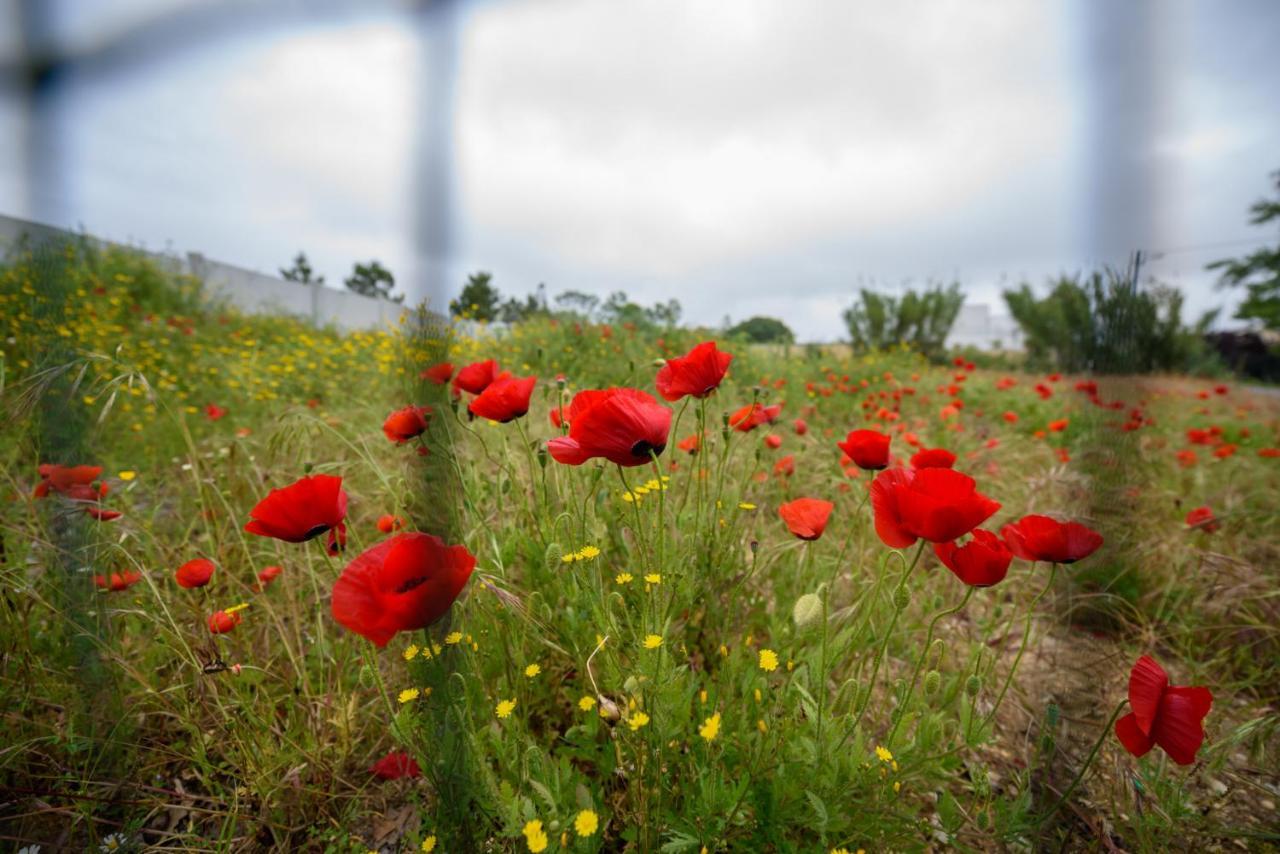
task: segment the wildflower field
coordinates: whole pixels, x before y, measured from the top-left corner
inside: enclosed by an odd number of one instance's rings
[[[0,268],[3,492],[0,507],[0,841],[13,850],[844,852],[973,850],[1274,850],[1280,844],[1277,703],[1280,699],[1280,399],[1222,378],[1043,376],[961,358],[934,365],[905,350],[856,356],[836,347],[769,348],[718,339],[708,330],[611,328],[563,319],[524,322],[502,336],[459,337],[423,310],[393,328],[344,335],[283,317],[238,315],[138,254],[75,246],[12,255]]]

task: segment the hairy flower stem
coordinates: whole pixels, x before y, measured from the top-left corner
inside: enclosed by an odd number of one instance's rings
[[[896,626],[902,610],[895,603],[892,617],[877,651],[872,672],[867,684],[865,696],[860,703],[853,723],[842,738],[836,749],[839,750],[858,727],[869,706],[877,676],[887,650],[888,642]],[[921,540],[914,558],[904,571],[898,585],[898,589],[904,588],[910,576],[919,562],[928,541]],[[898,554],[901,559],[901,552],[894,552]]]
[[[1069,786],[1047,812],[1042,815],[1035,824],[1038,826],[1042,825],[1054,816],[1057,812],[1069,799],[1083,778],[1085,773],[1094,761],[1101,746],[1108,736],[1121,712],[1129,702],[1125,699],[1120,702],[1103,728],[1091,751]]]
[[[969,586],[962,600],[953,607],[939,611],[930,623],[922,650],[917,659],[912,678],[897,710],[894,716],[894,721],[886,740],[886,745],[891,749],[893,745],[893,739],[907,712],[907,708],[913,695],[916,686],[925,660],[928,655],[936,627],[941,620],[961,610],[966,606],[973,594],[975,587]]]
[[[1049,579],[1045,586],[1034,598],[1029,605],[1024,625],[1024,630],[1019,649],[1008,674],[991,710],[982,723],[979,732],[991,724],[994,719],[1015,675],[1027,646],[1037,605],[1052,587],[1055,579],[1058,563],[1051,563],[1051,570]]]

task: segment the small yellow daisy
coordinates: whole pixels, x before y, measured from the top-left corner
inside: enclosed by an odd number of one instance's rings
[[[588,837],[594,835],[598,828],[598,816],[592,810],[582,810],[577,815],[574,822],[574,828],[576,833],[581,837]]]
[[[526,678],[533,678],[537,676],[541,673],[541,669],[540,665],[536,663],[532,663],[527,666],[524,671]]]
[[[596,700],[593,696],[587,695],[583,695],[578,702],[579,709],[585,712],[591,710],[596,704]]]
[[[516,706],[516,699],[504,699],[497,704],[496,709],[496,714],[499,719],[505,719],[509,717]]]
[[[419,697],[421,692],[418,688],[411,688],[400,691],[398,697],[398,701],[402,704],[411,702]]]
[[[645,637],[643,644],[646,649],[656,649],[662,645],[663,639],[660,635],[654,634],[650,634]]]
[[[431,835],[422,840],[421,851],[425,854],[430,854],[435,850],[437,843],[437,839],[435,835]]]
[[[712,741],[717,737],[720,726],[721,714],[718,712],[705,720],[699,730],[699,735],[708,742]]]
[[[461,642],[463,637],[462,633],[459,631],[455,631],[448,634],[445,639],[445,644],[450,645],[455,645]]]
[[[642,712],[636,712],[628,718],[628,725],[632,731],[636,731],[649,723],[650,719],[646,713]]]
[[[633,576],[628,572],[622,572],[615,576],[615,582],[620,585],[624,585],[633,581]]]
[[[771,672],[777,669],[779,662],[777,654],[773,650],[767,649],[761,649],[759,655],[759,667],[766,672]]]

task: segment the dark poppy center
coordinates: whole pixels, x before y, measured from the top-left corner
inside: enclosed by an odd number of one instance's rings
[[[304,536],[303,541],[308,541],[323,534],[330,529],[331,526],[322,524],[308,530]]]
[[[429,578],[425,575],[408,579],[399,585],[394,592],[398,594],[405,594],[426,582]]]
[[[649,459],[651,453],[655,456],[660,455],[665,448],[665,444],[654,445],[645,440],[641,440],[633,445],[631,452],[632,456],[642,459]]]

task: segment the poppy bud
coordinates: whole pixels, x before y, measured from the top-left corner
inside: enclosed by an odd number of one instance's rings
[[[816,622],[821,618],[822,602],[819,596],[813,593],[808,593],[801,596],[796,602],[793,608],[793,618],[798,629],[804,630]]]
[[[911,595],[910,591],[905,584],[901,584],[894,590],[893,599],[894,606],[897,611],[902,611],[906,609],[910,603],[911,599]]]
[[[545,445],[540,445],[537,450],[536,454],[540,467],[544,469],[547,467],[549,459],[549,454]]]
[[[975,698],[981,690],[982,685],[982,681],[978,676],[974,675],[966,679],[965,688],[965,694],[971,698]]]
[[[304,475],[308,475],[313,471],[313,465],[310,461],[303,464],[303,471]]]
[[[931,645],[930,654],[933,659],[936,667],[940,665],[945,651],[945,642],[940,639],[935,639]]]
[[[603,696],[598,696],[599,714],[601,718],[612,723],[617,722],[621,718],[619,707],[611,700]]]
[[[939,690],[941,686],[941,678],[940,673],[936,670],[931,670],[926,673],[923,685],[925,696],[934,696]]]
[[[544,558],[547,570],[553,570],[563,562],[563,548],[557,543],[552,543],[547,546]]]

